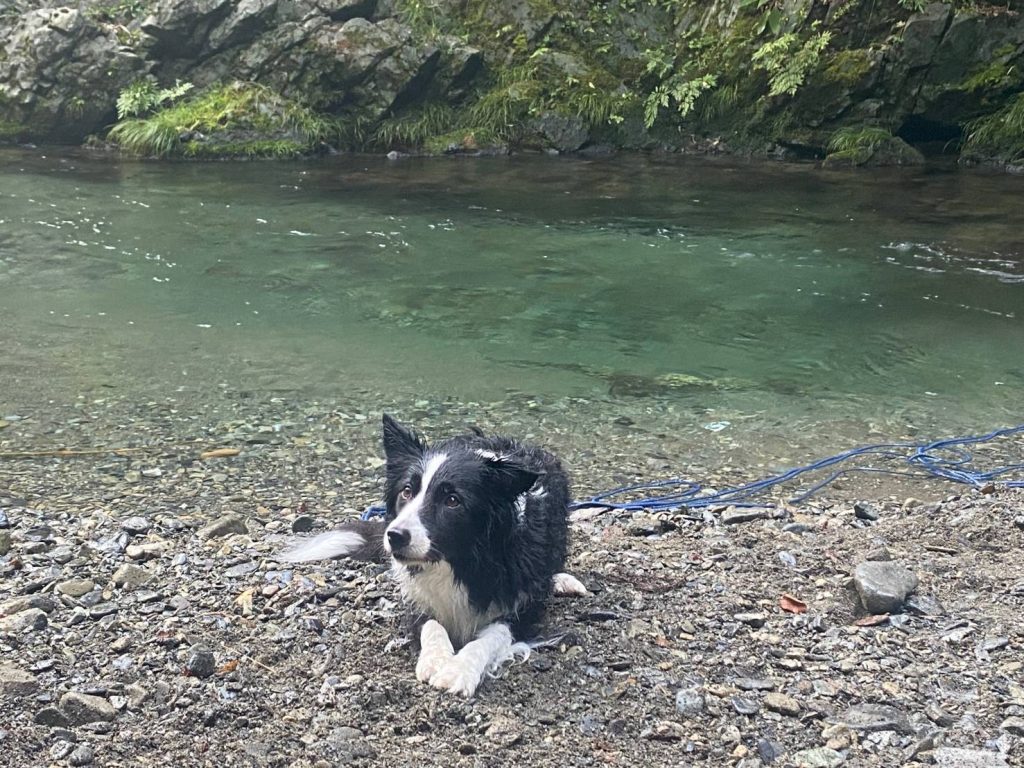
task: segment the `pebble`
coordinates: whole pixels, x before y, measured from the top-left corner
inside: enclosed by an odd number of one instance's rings
[[[779,743],[765,738],[759,738],[756,743],[756,749],[758,756],[762,763],[767,765],[772,763],[785,752],[785,748]]]
[[[746,691],[768,691],[773,690],[776,686],[774,681],[764,678],[755,678],[744,677],[735,679],[734,683],[736,687]]]
[[[767,709],[788,716],[794,716],[799,714],[802,709],[801,705],[792,697],[776,692],[767,693],[764,699],[764,704]]]
[[[694,717],[704,712],[706,704],[705,696],[701,688],[697,687],[691,687],[682,689],[678,691],[675,699],[676,712],[680,715],[686,717]]]
[[[800,768],[835,768],[841,765],[845,760],[844,755],[837,751],[826,747],[818,747],[799,751],[792,756],[793,762]]]
[[[990,751],[948,747],[941,747],[932,752],[932,759],[939,768],[1009,768],[1009,763],[1000,754]]]
[[[187,660],[185,666],[190,675],[200,678],[207,678],[214,674],[216,667],[215,657],[213,651],[206,647],[199,645],[195,645],[190,648]]]
[[[314,526],[315,520],[312,516],[306,515],[300,515],[293,520],[291,527],[292,532],[297,533],[307,533],[312,531]]]
[[[33,693],[38,686],[37,680],[33,674],[12,665],[0,665],[0,695],[23,696]]]
[[[58,592],[74,598],[78,598],[92,591],[96,585],[92,579],[71,579],[58,583],[55,588]]]
[[[908,611],[917,615],[936,617],[944,614],[945,610],[941,603],[932,595],[913,594],[908,597],[905,602],[905,606]]]
[[[1024,717],[1012,716],[1007,718],[999,725],[1000,729],[1018,736],[1024,736]]]
[[[127,557],[134,560],[144,560],[156,558],[163,554],[168,545],[164,542],[146,542],[141,544],[131,544],[126,547],[124,551]]]
[[[92,747],[88,744],[81,744],[70,754],[69,761],[70,765],[75,766],[83,766],[91,764],[94,758],[94,752]]]
[[[147,568],[128,563],[120,566],[113,574],[112,579],[115,586],[131,589],[135,589],[147,583],[152,579],[153,575]]]
[[[734,614],[733,617],[735,620],[747,625],[757,628],[764,626],[767,617],[764,613],[756,612],[743,612]]]
[[[61,698],[59,704],[60,711],[65,715],[69,724],[78,725],[100,721],[112,721],[116,716],[116,711],[110,702],[102,697],[72,691],[64,694]]]
[[[224,572],[224,576],[228,578],[238,578],[249,574],[258,569],[258,563],[254,561],[247,561],[238,564],[226,569]]]
[[[484,735],[489,741],[502,747],[509,747],[519,742],[523,737],[521,725],[515,720],[506,716],[498,715],[493,718]]]
[[[918,586],[918,579],[916,575],[901,565],[893,562],[877,561],[869,561],[858,564],[854,572],[854,582],[862,603],[867,611],[872,614],[897,613],[908,595]]]
[[[202,527],[197,532],[197,536],[201,539],[205,540],[224,537],[231,534],[243,534],[247,531],[245,520],[242,516],[235,514],[226,514]]]
[[[877,521],[880,515],[877,509],[872,505],[863,501],[859,501],[854,504],[853,510],[856,518],[867,521]]]
[[[681,724],[671,721],[660,721],[651,728],[644,730],[641,734],[642,738],[659,741],[678,741],[683,739],[687,733]]]
[[[869,704],[860,704],[849,707],[836,721],[858,731],[865,733],[884,731],[896,731],[902,733],[910,733],[914,731],[907,714],[899,708],[887,705]]]
[[[48,622],[46,612],[38,608],[29,608],[0,619],[0,633],[18,634],[28,631],[37,631],[46,627]]]
[[[731,696],[730,702],[736,712],[743,715],[755,715],[760,709],[760,703],[755,699],[751,697],[735,696]]]
[[[730,507],[721,513],[720,520],[723,525],[732,525],[764,519],[768,516],[769,511],[762,508],[736,508]]]
[[[45,707],[38,712],[33,719],[35,723],[52,727],[66,728],[71,724],[69,720],[58,708],[52,707]]]
[[[121,528],[128,533],[136,535],[144,534],[150,530],[151,524],[149,520],[144,517],[138,516],[133,516],[121,522]]]

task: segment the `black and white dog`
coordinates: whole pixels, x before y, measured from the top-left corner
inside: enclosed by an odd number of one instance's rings
[[[568,478],[558,459],[543,449],[501,437],[486,437],[478,431],[431,445],[387,415],[383,416],[383,444],[386,458],[385,515],[383,521],[356,521],[297,545],[278,559],[296,562],[346,556],[371,560],[392,559],[392,573],[403,595],[422,621],[416,678],[435,687],[471,697],[484,677],[518,655],[527,656],[530,648],[525,642],[552,592],[564,595],[586,595],[584,585],[563,570],[568,544],[567,515],[571,496]]]

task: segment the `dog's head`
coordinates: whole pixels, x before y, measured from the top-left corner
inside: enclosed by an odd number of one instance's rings
[[[432,448],[414,432],[385,414],[383,418],[383,443],[386,459],[386,477],[385,498],[387,510],[384,546],[396,561],[408,564],[458,560],[478,549],[484,540],[502,536],[517,523],[517,506],[524,503],[522,496],[537,481],[538,473],[527,468],[513,458],[475,447],[472,441],[451,440]]]

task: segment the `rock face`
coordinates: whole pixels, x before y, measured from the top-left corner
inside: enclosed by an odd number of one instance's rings
[[[0,138],[76,142],[114,120],[114,105],[119,91],[144,74],[149,66],[142,58],[119,40],[116,30],[99,25],[80,10],[62,7],[51,9],[38,9],[25,12],[0,38]]]
[[[1019,4],[930,3],[913,13],[904,4],[814,3],[803,0],[754,4],[740,0],[681,0],[670,8],[655,4],[611,5],[600,14],[584,0],[567,0],[563,7],[531,0],[494,1],[436,0],[411,6],[391,0],[147,0],[142,18],[112,16],[128,7],[86,0],[73,8],[44,7],[50,0],[13,0],[14,11],[0,10],[0,139],[76,142],[114,122],[117,93],[141,77],[152,77],[164,88],[181,79],[201,87],[238,81],[261,84],[343,122],[352,130],[416,113],[428,104],[471,115],[475,98],[498,85],[488,106],[522,146],[570,153],[598,146],[718,150],[735,144],[820,157],[837,129],[862,126],[879,127],[893,134],[864,157],[832,157],[834,165],[904,165],[921,163],[918,143],[946,146],[969,130],[972,120],[999,112],[1024,86],[1024,15]],[[788,96],[768,96],[769,69],[753,56],[763,45],[788,35],[800,46],[820,36],[826,40],[804,72],[784,72],[797,83]],[[711,48],[729,51],[708,64],[696,48],[681,70],[657,57],[677,45],[681,29],[691,30]],[[687,98],[682,75],[715,79],[693,111],[676,109],[675,99]],[[477,136],[467,145],[489,138],[465,121],[437,133]],[[774,71],[809,59],[795,46]],[[650,110],[666,119],[664,132],[650,131]],[[519,73],[520,81],[502,85],[501,74]]]

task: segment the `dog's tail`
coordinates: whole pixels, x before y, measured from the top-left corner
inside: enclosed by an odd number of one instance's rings
[[[277,561],[294,563],[337,558],[346,556],[358,560],[376,562],[382,562],[385,558],[383,543],[384,523],[380,521],[365,521],[359,520],[345,523],[338,529],[312,537],[296,541],[290,548],[275,556]]]

